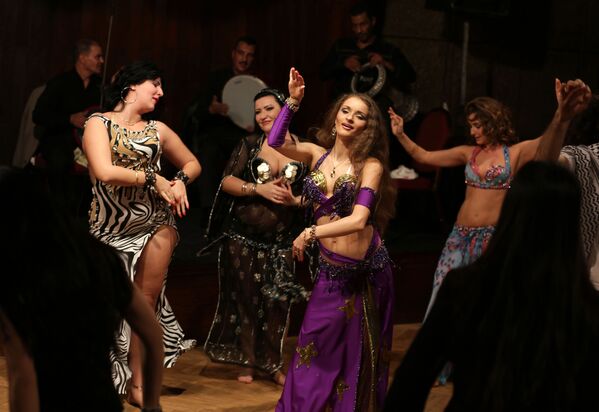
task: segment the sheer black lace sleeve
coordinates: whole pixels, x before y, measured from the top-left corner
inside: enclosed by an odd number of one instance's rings
[[[213,202],[208,225],[205,235],[210,242],[206,247],[199,251],[199,254],[204,253],[213,246],[214,243],[220,239],[231,212],[235,198],[222,190],[222,179]],[[246,167],[251,155],[252,146],[258,138],[254,135],[242,138],[233,151],[225,167],[223,174],[223,178],[227,176],[234,176],[243,179],[245,179]]]

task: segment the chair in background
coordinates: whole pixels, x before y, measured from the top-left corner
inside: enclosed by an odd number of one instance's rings
[[[445,218],[442,204],[438,189],[441,171],[440,167],[432,166],[413,161],[412,168],[418,173],[418,177],[412,180],[404,179],[391,179],[398,190],[398,195],[401,196],[402,192],[413,192],[428,193],[433,198],[438,221],[443,225]],[[444,149],[451,135],[451,124],[449,112],[442,108],[430,110],[423,118],[413,141],[426,150],[432,151]]]
[[[25,167],[30,161],[38,145],[38,141],[35,136],[34,132],[35,124],[33,123],[32,114],[38,99],[44,90],[46,86],[42,85],[34,89],[31,93],[26,103],[21,119],[20,127],[15,149],[13,156],[12,165],[16,167]]]

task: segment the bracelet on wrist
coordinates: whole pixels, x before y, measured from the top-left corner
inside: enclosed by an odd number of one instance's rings
[[[135,172],[135,186],[139,186],[139,181],[138,170],[133,171]]]
[[[256,194],[256,183],[254,183],[244,182],[241,186],[241,191],[243,195],[252,196]]]
[[[300,102],[295,98],[291,97],[289,97],[285,100],[285,104],[289,107],[288,108],[294,112],[296,112],[298,111]]]
[[[174,180],[180,180],[186,185],[187,185],[189,181],[189,177],[183,170],[179,170],[174,177],[173,181]]]
[[[308,246],[309,246],[313,245],[316,241],[317,240],[316,235],[316,225],[311,225],[310,228],[305,229],[304,234],[304,244]],[[306,236],[306,230],[308,233],[307,239]]]
[[[144,190],[148,190],[152,188],[153,188],[156,183],[156,177],[155,170],[150,166],[148,166],[145,170],[144,168],[145,177]]]

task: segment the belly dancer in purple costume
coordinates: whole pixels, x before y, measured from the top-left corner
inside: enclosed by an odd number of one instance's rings
[[[387,388],[388,370],[388,352],[391,346],[394,293],[391,263],[377,228],[383,229],[393,214],[395,194],[389,182],[387,139],[381,114],[370,97],[360,94],[344,95],[332,106],[316,136],[320,145],[303,142],[282,141],[282,133],[271,133],[267,142],[286,156],[310,164],[312,171],[304,182],[304,200],[314,212],[315,225],[305,229],[295,240],[293,246],[294,257],[302,261],[306,244],[317,243],[320,251],[318,272],[302,325],[295,354],[289,369],[283,392],[276,411],[377,411],[382,405]],[[290,72],[289,89],[290,98],[276,120],[274,128],[286,129],[304,94],[304,80],[293,67]]]
[[[471,134],[475,141],[476,145],[464,145],[438,151],[427,151],[411,140],[403,131],[403,119],[390,108],[389,113],[391,120],[393,133],[413,159],[420,163],[443,167],[465,165],[465,182],[467,186],[465,199],[459,211],[456,222],[447,240],[434,275],[433,289],[427,312],[432,308],[438,291],[448,272],[452,269],[464,266],[473,262],[483,253],[493,233],[505,195],[517,170],[527,162],[533,159],[541,138],[515,143],[517,139],[511,122],[509,109],[497,100],[487,97],[478,97],[466,104],[465,111]],[[445,384],[449,374],[449,369],[445,369],[439,378],[439,384]]]

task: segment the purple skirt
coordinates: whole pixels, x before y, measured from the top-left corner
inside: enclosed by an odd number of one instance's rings
[[[332,253],[321,246],[321,251],[329,260],[340,263],[336,266],[321,258],[318,276],[308,303],[298,340],[297,346],[276,411],[323,411],[328,407],[333,411],[356,411],[377,410],[382,406],[387,388],[389,354],[392,336],[394,293],[391,263],[385,247],[379,244],[379,239],[377,234],[365,259],[360,261]]]

